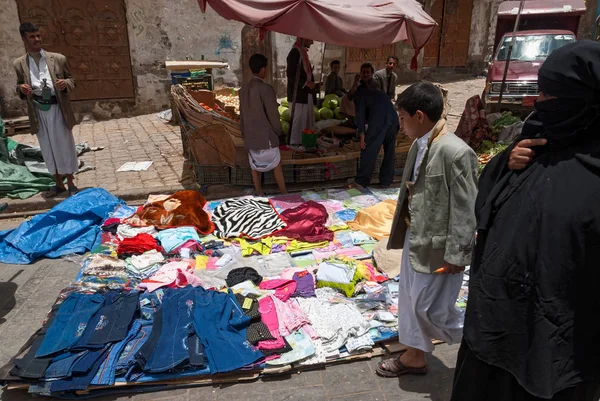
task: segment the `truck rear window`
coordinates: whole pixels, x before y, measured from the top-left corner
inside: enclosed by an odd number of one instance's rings
[[[576,40],[574,35],[565,35],[548,34],[544,35],[520,35],[516,37],[515,45],[511,55],[511,61],[543,61],[555,50],[563,46]],[[506,61],[510,44],[512,40],[512,36],[505,36],[503,40],[497,54],[496,60],[501,61]]]

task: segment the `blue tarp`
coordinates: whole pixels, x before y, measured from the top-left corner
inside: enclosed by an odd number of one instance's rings
[[[30,220],[23,223],[15,230],[0,231],[0,262],[11,264],[29,264],[40,258],[57,258],[70,254],[85,253],[100,243],[101,235],[100,225],[116,207],[124,202],[100,187],[82,191],[78,194],[65,200],[47,212],[35,216]]]

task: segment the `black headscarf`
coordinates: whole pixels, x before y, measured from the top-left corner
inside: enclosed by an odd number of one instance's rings
[[[546,138],[549,144],[536,150],[536,156],[541,156],[548,150],[568,148],[599,134],[600,128],[600,43],[592,41],[579,41],[564,46],[554,51],[543,64],[538,73],[538,85],[541,92],[555,98],[535,103],[535,111],[526,120],[521,134],[510,147],[490,162],[480,177],[480,192],[488,195],[478,197],[476,207],[479,217],[478,228],[488,228],[502,192],[506,200],[512,191],[506,189],[508,183],[515,180],[515,175],[520,175],[520,182],[532,171],[512,172],[507,168],[511,150],[519,141],[529,138]]]
[[[548,144],[536,150],[536,158],[522,171],[510,171],[507,166],[512,147],[492,160],[480,177],[478,198],[476,202],[477,234],[469,280],[469,293],[463,337],[471,350],[479,360],[510,373],[525,390],[536,397],[550,399],[557,393],[585,381],[595,381],[600,374],[600,349],[594,345],[600,335],[600,327],[595,320],[600,313],[600,298],[593,296],[600,282],[600,246],[600,211],[595,204],[600,195],[600,43],[578,42],[564,47],[552,53],[539,71],[539,84],[541,92],[557,98],[536,103],[535,111],[525,124],[521,138],[547,138]],[[494,388],[495,383],[487,382],[505,400],[514,400],[505,388]],[[493,400],[488,395],[469,398],[463,395],[459,399]],[[482,377],[493,377],[483,372]]]

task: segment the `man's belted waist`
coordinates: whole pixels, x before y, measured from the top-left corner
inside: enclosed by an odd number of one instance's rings
[[[58,102],[57,97],[55,96],[51,96],[50,99],[43,99],[43,97],[41,96],[33,95],[34,100],[39,103],[42,104],[57,104]]]

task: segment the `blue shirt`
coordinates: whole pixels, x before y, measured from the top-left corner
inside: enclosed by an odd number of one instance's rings
[[[375,89],[367,87],[361,87],[356,92],[354,96],[355,110],[355,122],[359,133],[364,133],[366,125],[369,124],[369,131],[374,130],[374,132],[380,131],[384,126],[398,124],[398,115],[393,104],[385,93]]]

